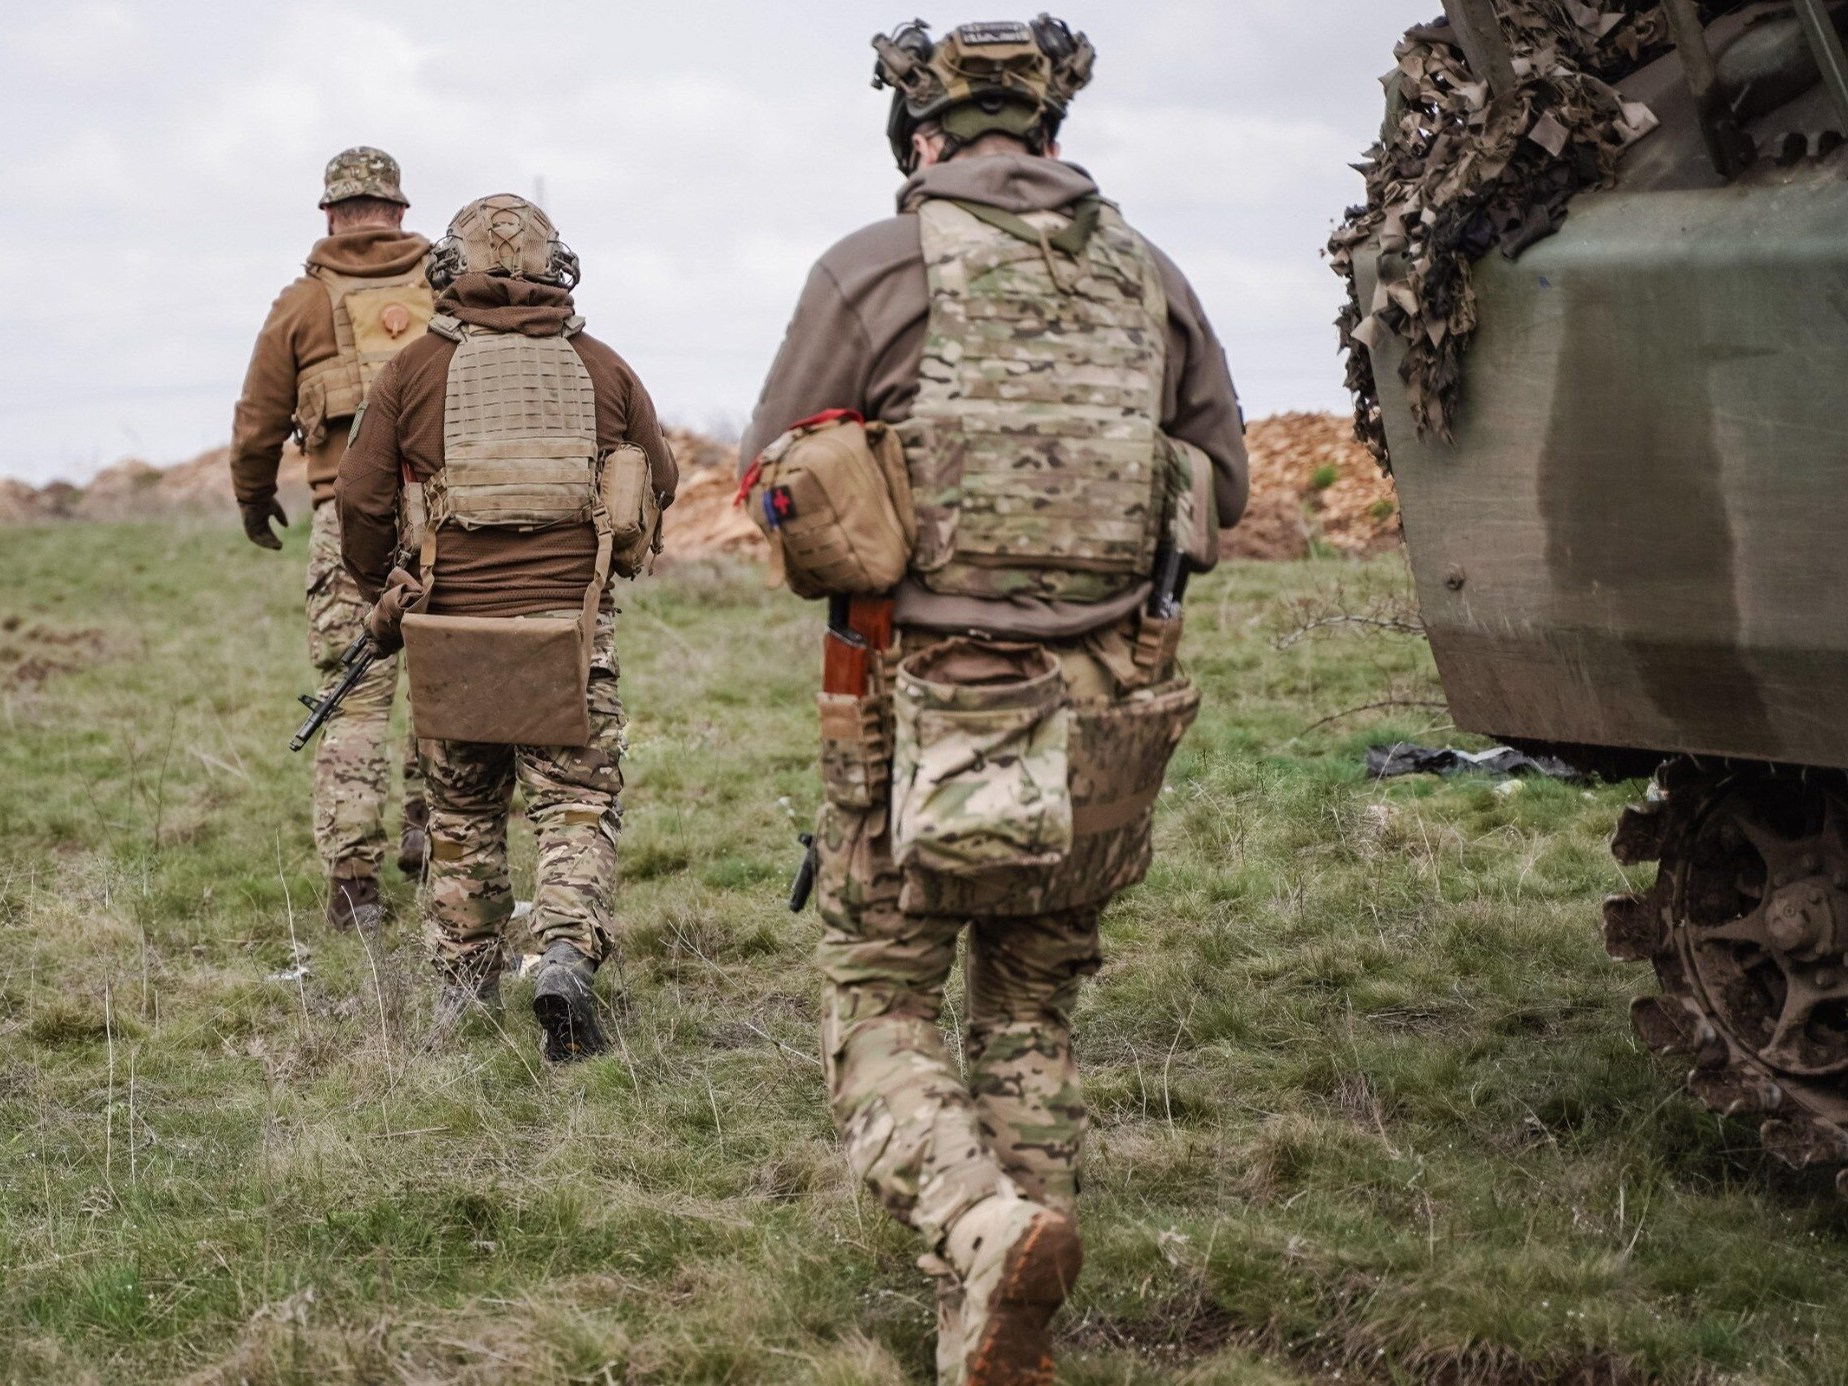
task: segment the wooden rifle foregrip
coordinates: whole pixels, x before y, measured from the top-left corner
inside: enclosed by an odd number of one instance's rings
[[[848,599],[845,634],[832,624],[824,640],[823,692],[863,697],[870,687],[873,664],[892,644],[894,600],[889,597],[854,596]]]

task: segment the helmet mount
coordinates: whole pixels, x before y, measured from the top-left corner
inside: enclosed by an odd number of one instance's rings
[[[1003,133],[1022,140],[1032,152],[1043,154],[1055,138],[1072,96],[1090,82],[1096,52],[1084,33],[1074,34],[1065,22],[1043,13],[1029,23],[999,21],[964,24],[935,42],[924,20],[914,20],[872,40],[876,55],[873,88],[893,90],[886,134],[901,171],[910,175],[918,165],[912,138],[927,121],[941,125],[949,155],[987,133]]]

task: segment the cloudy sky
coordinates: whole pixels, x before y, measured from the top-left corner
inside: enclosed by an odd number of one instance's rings
[[[886,96],[869,90],[871,33],[913,17],[882,0],[811,0],[799,6],[743,0],[620,0],[613,4],[247,0],[67,0],[16,12],[0,54],[0,179],[12,210],[0,229],[10,288],[0,343],[0,476],[81,479],[124,455],[171,463],[224,442],[252,335],[322,228],[315,204],[328,155],[353,143],[379,144],[402,160],[413,227],[434,235],[459,205],[485,192],[537,190],[586,268],[578,300],[593,330],[633,361],[669,420],[734,430],[747,414],[809,263],[837,237],[888,212],[899,180],[882,138]],[[1332,221],[1360,189],[1348,165],[1372,138],[1394,37],[1441,9],[1436,0],[1075,0],[1062,13],[1098,46],[1097,79],[1075,104],[1064,147],[1192,277],[1223,339],[1251,414],[1344,404],[1330,329],[1339,289],[1317,254]],[[925,14],[938,27],[1015,12],[979,6]]]

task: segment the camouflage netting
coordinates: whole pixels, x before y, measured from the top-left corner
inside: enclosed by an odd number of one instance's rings
[[[1350,300],[1337,321],[1356,407],[1356,434],[1388,471],[1390,463],[1369,351],[1396,336],[1406,347],[1401,372],[1420,437],[1435,432],[1447,440],[1461,379],[1461,360],[1476,326],[1470,263],[1498,246],[1511,258],[1560,228],[1570,198],[1582,189],[1609,184],[1623,151],[1657,125],[1647,106],[1623,101],[1611,84],[1669,50],[1668,23],[1657,0],[1498,0],[1497,7],[1514,55],[1515,89],[1491,100],[1487,82],[1473,75],[1449,25],[1442,20],[1411,30],[1396,48],[1397,68],[1388,76],[1386,123],[1364,166],[1368,201],[1350,211],[1328,245],[1333,269],[1348,280]],[[1382,252],[1380,284],[1370,303],[1361,305],[1354,254],[1377,234]],[[1714,0],[1702,6],[1704,18],[1734,6]]]

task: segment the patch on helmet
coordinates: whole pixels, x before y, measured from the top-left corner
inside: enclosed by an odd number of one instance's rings
[[[955,32],[965,45],[976,46],[1030,44],[1035,41],[1030,27],[1025,23],[1010,21],[973,22],[960,26]]]

